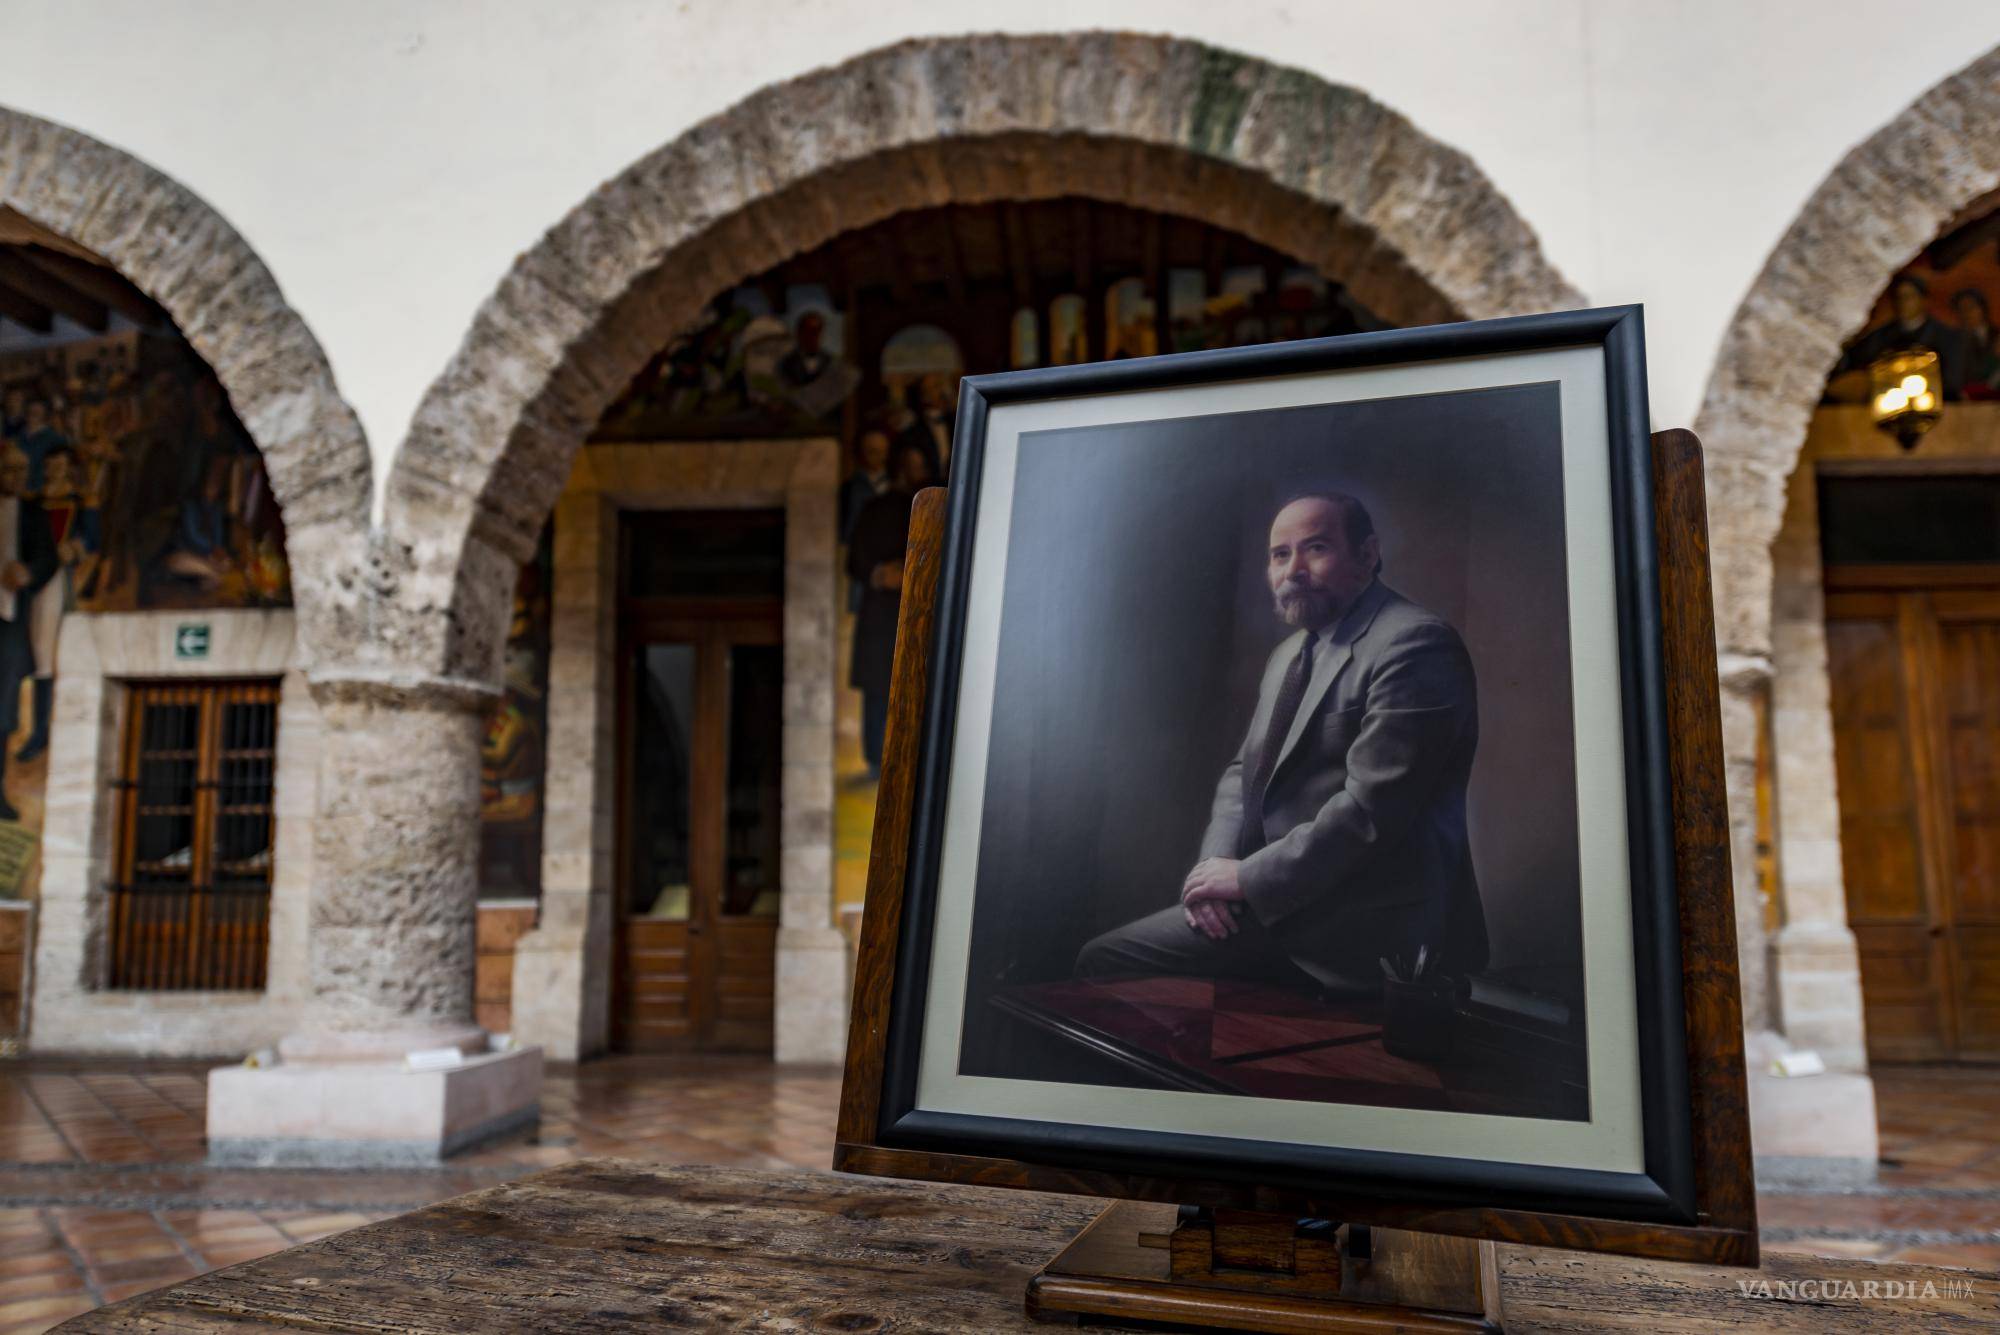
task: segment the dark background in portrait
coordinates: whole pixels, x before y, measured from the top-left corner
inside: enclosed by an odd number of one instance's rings
[[[1069,977],[1078,948],[1095,934],[1171,904],[1196,856],[1218,776],[1243,740],[1266,658],[1288,631],[1275,617],[1264,577],[1265,538],[1275,509],[1294,492],[1333,487],[1361,498],[1380,532],[1384,583],[1449,621],[1466,640],[1477,678],[1480,738],[1468,799],[1470,839],[1492,941],[1491,966],[1574,980],[1560,990],[1581,996],[1580,887],[1558,387],[1554,383],[1032,433],[1020,442],[1004,594],[961,1058],[965,1074],[1042,1075],[1018,1026],[988,1005],[997,987]]]

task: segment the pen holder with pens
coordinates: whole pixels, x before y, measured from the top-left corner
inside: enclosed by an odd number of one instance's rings
[[[1417,1061],[1439,1061],[1450,1054],[1457,981],[1425,969],[1426,952],[1420,952],[1415,967],[1403,970],[1383,959],[1383,1046],[1390,1055]]]

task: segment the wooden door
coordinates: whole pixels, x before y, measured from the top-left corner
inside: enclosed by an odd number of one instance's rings
[[[627,1051],[770,1051],[778,895],[782,651],[778,615],[765,604],[716,605],[691,616],[686,608],[642,608],[628,616],[621,665],[622,806],[619,959],[614,991],[614,1044]]]
[[[1849,917],[1860,951],[1870,1056],[1877,1061],[2000,1060],[2000,569],[1982,566],[1925,570],[1828,568],[1826,610],[1843,861]]]

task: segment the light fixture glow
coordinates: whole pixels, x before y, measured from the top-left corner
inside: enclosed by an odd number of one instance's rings
[[[1941,415],[1943,389],[1939,356],[1934,350],[1914,347],[1888,354],[1869,366],[1872,393],[1871,408],[1876,427],[1894,436],[1905,450],[1914,448],[1918,440],[1935,425]]]

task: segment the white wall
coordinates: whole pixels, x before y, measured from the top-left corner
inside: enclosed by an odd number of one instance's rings
[[[2000,8],[1986,0],[1934,0],[1908,25],[1862,0],[1345,0],[1011,0],[1005,7],[959,0],[737,0],[733,3],[516,0],[178,0],[0,0],[0,103],[68,124],[143,157],[203,195],[256,247],[323,345],[373,444],[379,481],[418,401],[513,258],[602,180],[680,131],[764,85],[908,36],[996,29],[1134,28],[1197,37],[1358,86],[1474,158],[1538,231],[1552,261],[1596,302],[1647,302],[1655,422],[1690,423],[1725,323],[1785,226],[1841,155],[1941,78],[2000,42]]]

